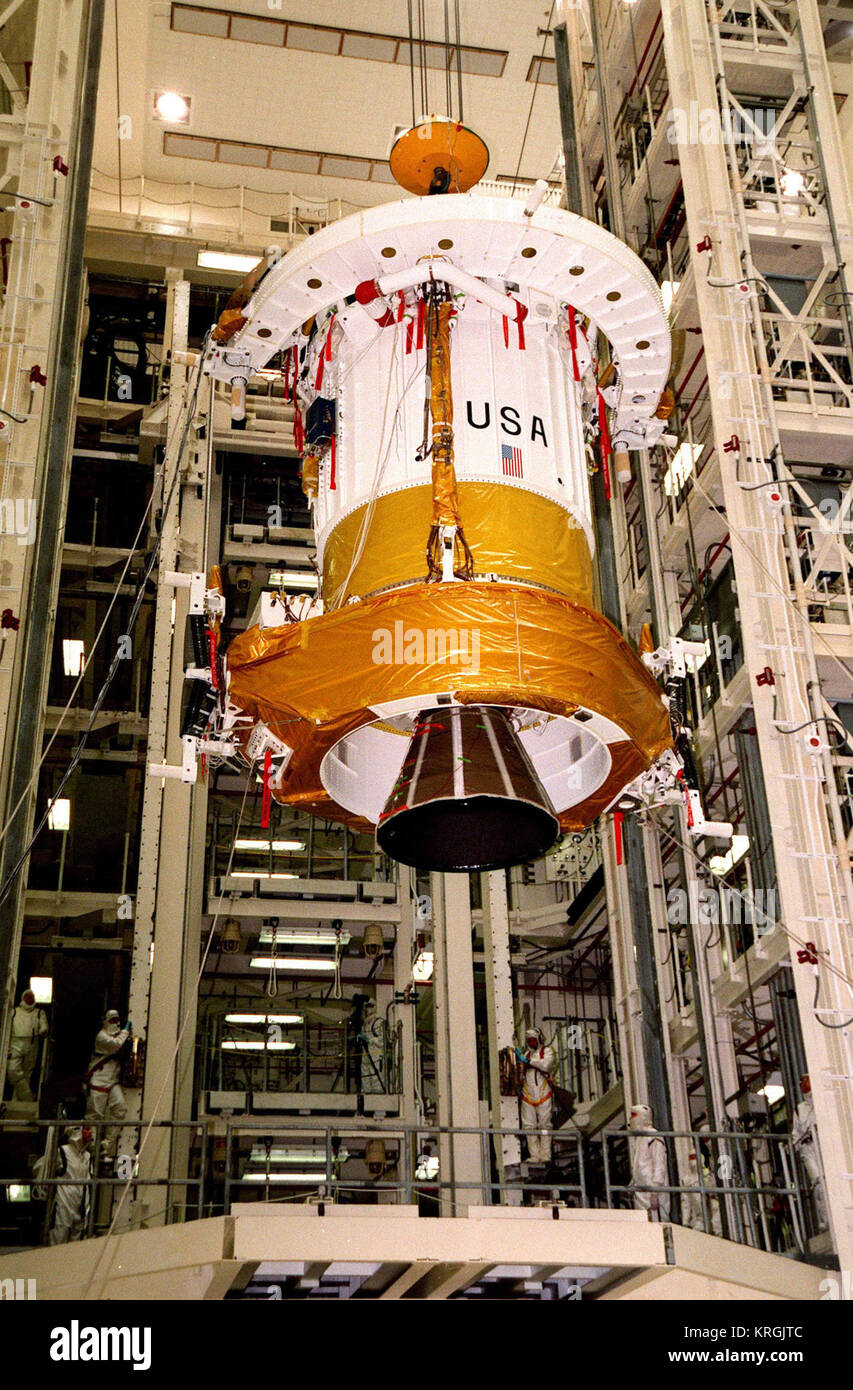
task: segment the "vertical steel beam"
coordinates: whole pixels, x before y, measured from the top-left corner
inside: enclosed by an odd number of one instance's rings
[[[638,1050],[636,1033],[621,1010],[626,1054],[632,1055],[633,1088],[646,1090],[660,1128],[671,1128],[671,1110],[666,1062],[663,1047],[660,1002],[652,923],[646,886],[646,869],[642,831],[630,820],[626,820],[624,841],[627,894],[619,896],[623,929],[630,927],[633,944],[633,961],[619,951],[620,962],[629,966],[639,992],[641,1044]],[[564,153],[567,197],[570,210],[581,212],[584,205],[579,191],[584,179],[576,135],[575,102],[564,27],[559,41],[555,30],[555,57]],[[595,473],[592,486],[597,545],[597,561],[603,612],[617,627],[622,625],[622,606],[610,505],[605,495],[601,470]],[[590,9],[591,34],[596,62],[596,76],[608,188],[611,230],[624,239],[624,228],[617,166],[612,147],[612,128],[606,79],[599,47],[594,4]],[[619,895],[614,854],[605,855],[605,880],[609,895]],[[645,1098],[635,1095],[625,1097],[626,1102]],[[631,988],[631,982],[625,979],[622,988]]]
[[[472,928],[468,874],[431,875],[435,934],[435,1033],[438,1124],[443,1128],[477,1128],[480,1120],[473,967]],[[440,1137],[440,1182],[453,1184],[442,1191],[441,1214],[456,1215],[464,1205],[482,1202],[482,1147],[478,1134]]]
[[[491,1123],[494,1128],[508,1130],[519,1128],[519,1113],[517,1097],[502,1097],[500,1090],[500,1050],[514,1045],[514,1020],[507,885],[505,871],[495,871],[480,876],[483,887],[483,931],[484,937]],[[507,1170],[521,1164],[520,1138],[506,1136],[494,1142],[500,1184],[507,1182]]]
[[[834,791],[822,766],[810,758],[801,742],[780,732],[778,720],[811,708],[814,637],[794,586],[798,561],[786,553],[784,524],[769,514],[759,495],[744,489],[732,465],[721,468],[723,504],[729,524],[746,666],[751,678],[753,706],[776,862],[782,922],[796,939],[814,941],[818,950],[822,1016],[815,1012],[813,967],[801,961],[792,966],[825,1170],[831,1227],[842,1270],[853,1263],[853,1070],[848,979],[852,970],[849,872],[839,853],[828,810]],[[761,373],[762,331],[748,302],[709,282],[706,257],[698,248],[709,235],[714,253],[714,280],[735,284],[751,270],[751,250],[738,197],[736,171],[730,170],[725,142],[691,142],[681,134],[678,141],[698,305],[703,326],[714,441],[720,457],[733,430],[750,442],[750,454],[761,459],[770,456],[776,409]],[[725,82],[715,58],[721,52],[716,10],[710,14],[702,0],[662,0],[665,54],[674,108],[718,111],[719,95],[726,102]],[[818,9],[812,0],[795,7],[810,49],[819,41]],[[840,179],[826,192],[839,200],[841,223],[851,223],[846,181]],[[778,670],[777,699],[757,682],[767,664]],[[828,85],[821,119],[832,136],[824,148],[836,142]],[[771,69],[776,58],[769,51],[762,59]]]
[[[38,523],[29,570],[24,639],[20,646],[20,679],[7,726],[12,736],[8,792],[3,808],[3,823],[12,818],[3,846],[1,884],[25,855],[34,824],[35,796],[31,784],[37,779],[59,578],[61,549],[77,391],[80,328],[85,284],[83,253],[88,202],[105,0],[90,0],[81,8],[76,51],[65,56],[76,72],[74,84],[58,83],[66,105],[73,92],[76,115],[67,154],[69,180],[54,268],[58,283],[35,475],[39,488],[36,505]],[[0,905],[0,984],[5,1008],[0,1046],[0,1081],[5,1074],[8,1034],[20,946],[28,865],[24,863]]]

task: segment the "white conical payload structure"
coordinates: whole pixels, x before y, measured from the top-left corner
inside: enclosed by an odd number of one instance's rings
[[[670,743],[669,719],[657,686],[633,650],[596,608],[590,468],[609,468],[613,454],[656,444],[665,426],[659,404],[670,365],[670,334],[658,290],[645,265],[618,239],[581,217],[544,204],[531,213],[514,198],[454,193],[387,203],[329,225],[264,272],[208,354],[208,371],[236,386],[280,351],[296,410],[296,435],[316,533],[321,599],[301,622],[268,596],[259,623],[233,641],[227,652],[230,707],[247,718],[244,748],[279,800],[365,829],[379,826],[380,844],[405,843],[407,860],[425,867],[477,869],[493,860],[446,849],[461,812],[491,814],[478,789],[478,760],[484,787],[498,767],[483,721],[471,720],[454,756],[467,773],[435,798],[435,816],[447,816],[441,855],[418,854],[418,835],[383,836],[382,824],[428,784],[411,742],[421,715],[474,706],[494,710],[532,777],[522,798],[508,777],[500,794],[506,816],[533,797],[555,832],[589,825]],[[500,862],[518,862],[547,847],[540,838],[509,835]],[[595,354],[598,329],[609,340],[612,365],[605,388]]]

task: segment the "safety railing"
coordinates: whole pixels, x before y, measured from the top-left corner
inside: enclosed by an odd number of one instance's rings
[[[800,1163],[798,1147],[789,1133],[731,1131],[654,1131],[667,1150],[667,1181],[652,1183],[632,1171],[632,1150],[643,1134],[609,1127],[589,1138],[570,1120],[563,1129],[537,1131],[536,1163],[523,1155],[535,1132],[529,1129],[356,1122],[280,1122],[243,1117],[219,1121],[158,1122],[118,1126],[108,1121],[0,1121],[0,1238],[7,1247],[57,1242],[55,1214],[60,1192],[70,1193],[76,1216],[73,1240],[148,1223],[171,1223],[231,1212],[234,1203],[283,1201],[417,1205],[425,1214],[464,1215],[469,1206],[557,1205],[587,1210],[633,1208],[648,1210],[650,1219],[687,1225],[762,1249],[796,1255],[818,1229],[822,1199]],[[85,1123],[96,1134],[89,1173],[58,1176],[55,1160],[46,1172],[34,1175],[35,1152],[22,1159],[21,1133],[34,1148],[46,1135],[45,1151],[55,1157],[65,1131]],[[171,1131],[172,1147],[182,1132],[188,1176],[148,1177],[144,1152],[162,1130]],[[121,1129],[117,1155],[102,1160],[102,1143],[115,1144],[106,1136]],[[687,1153],[702,1155],[693,1172],[686,1171]],[[69,1202],[64,1203],[63,1220],[67,1228]],[[163,1191],[162,1205],[151,1195]],[[24,1215],[13,1221],[16,1206]]]
[[[0,1244],[55,1244],[102,1234],[112,1222],[113,1198],[138,1186],[164,1190],[165,1201],[161,1212],[146,1212],[148,1219],[174,1220],[177,1210],[183,1219],[201,1218],[205,1213],[208,1144],[202,1141],[206,1127],[193,1121],[155,1121],[144,1126],[99,1119],[30,1119],[0,1118]],[[143,1132],[152,1131],[187,1132],[194,1155],[196,1173],[187,1177],[139,1178],[139,1153]],[[87,1127],[94,1137],[85,1151],[89,1159],[75,1172],[60,1173],[59,1151],[69,1139],[72,1130]],[[14,1159],[8,1150],[21,1148],[21,1136],[39,1146],[40,1152],[29,1152],[23,1162]],[[185,1195],[177,1205],[173,1197],[175,1189]],[[39,1159],[45,1163],[43,1171],[35,1172]],[[10,1240],[10,1233],[17,1234],[17,1241]]]
[[[793,1137],[788,1133],[721,1131],[648,1131],[602,1130],[605,1186],[608,1206],[619,1206],[630,1200],[650,1211],[651,1219],[689,1225],[743,1244],[770,1251],[805,1250],[808,1236],[818,1230],[819,1204],[814,1183],[800,1179],[798,1157]],[[661,1139],[666,1147],[669,1174],[684,1170],[686,1153],[696,1153],[695,1173],[688,1182],[649,1183],[629,1177],[627,1182],[614,1181],[614,1162],[618,1173],[630,1169],[631,1149],[646,1138]],[[623,1151],[614,1155],[616,1145]]]

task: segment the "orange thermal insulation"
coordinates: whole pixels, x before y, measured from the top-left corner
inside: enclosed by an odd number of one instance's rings
[[[452,304],[446,302],[438,305],[434,315],[430,358],[432,434],[433,438],[432,459],[433,525],[461,527],[454,465],[453,408],[450,356],[450,324],[457,311]]]
[[[318,618],[273,629],[254,628],[238,636],[229,646],[230,697],[254,719],[262,721],[294,750],[276,799],[369,831],[373,826],[339,807],[324,790],[319,776],[322,757],[346,734],[378,718],[376,708],[396,701],[429,699],[438,692],[451,692],[460,702],[518,705],[569,717],[579,706],[597,711],[624,731],[625,738],[608,746],[613,766],[604,784],[589,799],[559,816],[563,830],[584,827],[671,743],[668,716],[657,685],[618,631],[600,614],[559,595],[510,584],[415,585],[364,600]],[[468,633],[469,665],[425,661],[417,649],[427,633]]]

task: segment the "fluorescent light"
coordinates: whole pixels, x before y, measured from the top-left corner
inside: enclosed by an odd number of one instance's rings
[[[7,1189],[9,1202],[29,1202],[31,1199],[31,1190],[29,1185],[17,1184],[10,1184]]]
[[[439,1168],[439,1160],[438,1156],[429,1154],[423,1154],[418,1157],[417,1164],[415,1171],[415,1178],[421,1180],[430,1180],[434,1179],[438,1176]]]
[[[421,950],[413,963],[412,970],[412,975],[413,981],[420,983],[425,982],[431,979],[434,971],[434,953],[431,951]]]
[[[264,1163],[268,1161],[273,1163],[290,1164],[296,1163],[309,1164],[313,1163],[325,1165],[326,1161],[326,1154],[322,1150],[302,1149],[289,1149],[282,1146],[271,1146],[268,1156],[264,1145],[256,1143],[253,1147],[249,1159],[249,1163]]]
[[[258,839],[236,839],[234,849],[266,851],[270,850],[270,841]],[[272,840],[271,848],[274,852],[297,851],[305,850],[305,843],[301,840],[285,840]]]
[[[302,1185],[320,1185],[326,1181],[325,1171],[321,1173],[253,1173],[245,1174],[240,1181],[245,1182],[270,1183]]]
[[[230,877],[234,877],[254,879],[266,879],[295,880],[299,877],[297,874],[285,872],[275,873],[271,873],[267,871],[251,870],[232,870]]]
[[[285,974],[292,970],[301,971],[334,971],[336,967],[334,960],[315,957],[274,957],[264,956],[252,958],[249,963],[251,968],[267,969],[276,968]]]
[[[664,479],[664,489],[667,495],[671,496],[680,492],[688,477],[693,473],[695,462],[703,451],[704,445],[685,442],[678,449],[671,460]]]
[[[226,1040],[221,1043],[222,1050],[246,1051],[286,1051],[295,1050],[296,1044],[290,1041],[270,1042],[263,1040]]]
[[[303,1023],[303,1015],[298,1013],[290,1014],[274,1014],[234,1013],[225,1015],[225,1022],[245,1025],[268,1024],[279,1024],[283,1025]]]
[[[191,110],[191,99],[173,91],[163,91],[156,94],[154,100],[154,112],[159,119],[169,124],[188,124]]]
[[[757,1094],[765,1097],[771,1105],[775,1104],[783,1098],[785,1094],[785,1089],[782,1085],[774,1084],[767,1084],[758,1091]]]
[[[62,798],[52,801],[48,813],[48,825],[51,830],[58,831],[68,831],[70,827],[70,800]]]
[[[805,180],[804,176],[800,171],[791,169],[786,169],[782,176],[780,184],[782,194],[785,196],[797,196],[805,190]]]
[[[291,945],[316,945],[334,947],[339,941],[342,946],[350,943],[350,933],[342,931],[338,937],[333,930],[320,927],[313,928],[281,927],[276,928],[275,935],[272,928],[263,928],[259,935],[259,944],[272,944],[274,938],[278,944]]]
[[[246,274],[257,266],[261,258],[257,255],[252,255],[206,250],[199,250],[197,257],[197,265],[201,268]]]
[[[53,982],[51,977],[30,977],[29,987],[35,998],[36,1004],[48,1004],[52,1003],[52,988]]]
[[[318,586],[318,577],[314,572],[293,570],[295,571],[274,571],[270,573],[269,582],[269,588],[275,590],[294,588],[311,589],[316,590]]]
[[[85,645],[82,640],[74,639],[62,639],[64,672],[66,676],[77,676],[81,674],[85,657]]]

